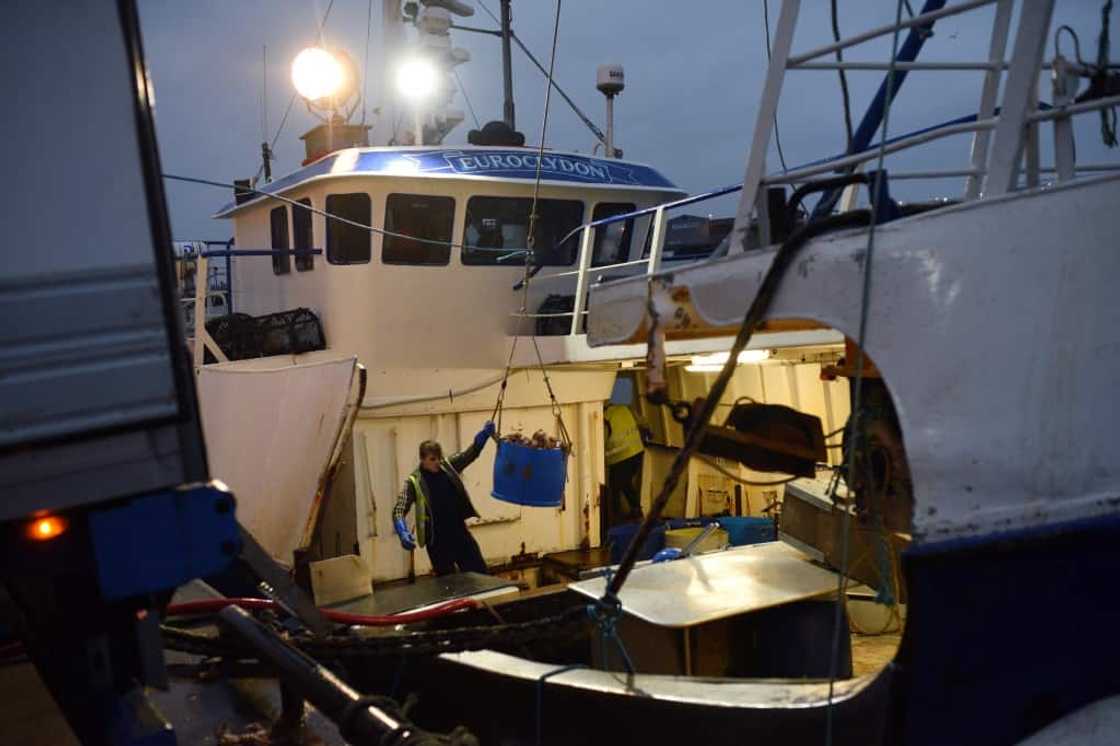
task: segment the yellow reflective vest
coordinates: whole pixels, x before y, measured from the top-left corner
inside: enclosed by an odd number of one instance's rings
[[[608,466],[621,462],[643,452],[644,447],[636,418],[629,407],[621,405],[609,405],[605,411],[604,418],[606,429],[606,462]]]

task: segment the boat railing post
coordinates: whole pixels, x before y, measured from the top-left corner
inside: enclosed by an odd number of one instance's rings
[[[581,235],[579,262],[579,269],[577,277],[577,282],[573,304],[573,313],[570,334],[577,335],[581,332],[581,322],[586,302],[588,272],[591,265],[593,240],[596,229],[590,226],[584,226]]]
[[[1021,12],[999,119],[995,128],[983,192],[986,197],[1003,195],[1014,189],[1018,180],[1019,163],[1024,152],[1027,117],[1032,109],[1032,100],[1037,104],[1037,79],[1053,11],[1054,0],[1037,0],[1022,4]]]
[[[841,196],[839,212],[848,212],[854,210],[858,203],[859,193],[859,188],[863,185],[854,183],[844,188]],[[862,173],[866,167],[866,162],[857,165],[853,171],[854,174]]]
[[[665,239],[665,211],[664,207],[658,207],[654,213],[651,242],[650,253],[647,269],[647,274],[651,275],[655,274],[659,271]]]
[[[205,325],[210,282],[209,275],[208,259],[205,254],[200,252],[196,266],[194,312],[194,337],[193,360],[196,371],[203,366],[205,358],[205,350],[209,349],[219,362],[229,362],[229,359],[209,334]]]
[[[758,192],[756,210],[759,240],[759,246],[762,247],[770,246],[772,242],[770,205],[767,188],[760,188]]]
[[[1053,129],[1055,168],[1058,182],[1066,181],[1074,178],[1076,160],[1074,135],[1072,119],[1068,114],[1055,119]],[[1078,77],[1070,72],[1068,61],[1060,56],[1055,56],[1052,73],[1052,103],[1054,108],[1058,109],[1073,102],[1079,81]]]
[[[208,265],[208,258],[200,251],[196,263],[195,276],[194,311],[194,342],[193,347],[194,365],[197,370],[203,366],[205,344],[203,335],[206,335],[205,324],[207,292],[209,288]]]
[[[1013,0],[999,0],[994,17],[989,52],[989,63],[993,65],[985,75],[978,114],[978,121],[993,117],[1009,32]],[[981,171],[986,165],[991,134],[990,130],[982,129],[976,131],[973,136],[970,159],[970,168],[973,172],[967,177],[965,189],[965,200],[977,199],[984,176]]]
[[[770,62],[761,98],[748,157],[740,200],[730,238],[729,253],[738,253],[746,248],[750,225],[761,183],[775,115],[782,88],[797,18],[800,8],[800,0],[783,0],[775,32]]]

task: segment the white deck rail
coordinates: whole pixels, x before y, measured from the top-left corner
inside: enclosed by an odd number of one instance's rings
[[[773,129],[774,118],[787,70],[984,71],[976,117],[957,120],[887,141],[885,154],[894,154],[933,141],[965,133],[973,133],[968,169],[889,173],[891,180],[964,178],[963,201],[1001,195],[1018,188],[1024,174],[1026,188],[1038,186],[1041,174],[1054,174],[1058,182],[1075,178],[1078,173],[1120,170],[1120,164],[1076,164],[1072,116],[1120,105],[1120,95],[1074,103],[1078,81],[1095,70],[1060,57],[1042,61],[1056,0],[1021,0],[1012,57],[1005,59],[1015,0],[966,0],[908,18],[897,25],[900,30],[919,29],[939,19],[995,5],[987,61],[956,62],[820,62],[819,58],[896,32],[896,24],[880,26],[794,56],[790,50],[802,0],[783,0],[771,49],[771,59],[762,92],[743,183],[582,225],[577,269],[537,277],[535,283],[577,277],[572,312],[514,314],[520,318],[571,317],[570,335],[580,335],[589,284],[607,272],[644,266],[647,275],[661,271],[669,210],[741,191],[731,238],[731,253],[745,251],[747,235],[765,186],[800,183],[844,168],[857,169],[879,157],[881,143],[873,143],[859,151],[811,163],[780,174],[765,176],[765,159]],[[652,215],[648,257],[593,268],[593,251],[598,227]],[[1055,165],[1043,168],[1039,162],[1039,124],[1053,122]],[[1051,70],[1052,106],[1038,111],[1038,77],[1042,70]],[[1008,72],[1000,108],[996,106],[1003,71]]]

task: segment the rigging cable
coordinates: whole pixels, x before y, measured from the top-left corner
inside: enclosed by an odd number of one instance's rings
[[[850,105],[850,97],[845,70],[841,66],[838,71],[842,94],[843,108],[846,137],[846,153],[851,154],[852,150],[853,132]],[[837,0],[831,0],[831,20],[833,39],[836,44],[840,44],[840,36],[838,20]],[[835,56],[838,63],[843,63],[843,54],[841,48],[836,48]]]
[[[160,175],[165,179],[235,190],[235,192],[250,192],[268,199],[273,199],[322,216],[328,219],[386,237],[398,238],[419,243],[459,249],[467,249],[472,251],[501,253],[510,256],[528,254],[528,249],[498,249],[440,240],[423,238],[385,229],[378,228],[345,218],[283,196],[251,187],[192,177],[164,173]]]
[[[293,91],[277,130],[270,144],[270,151],[275,151],[276,144],[284,128],[289,115],[298,94]],[[323,43],[323,33],[335,0],[331,0],[318,26],[317,38],[320,45]],[[263,163],[257,173],[258,179],[263,171]]]
[[[1097,74],[1093,77],[1103,86],[1108,74],[1110,41],[1109,28],[1110,15],[1114,0],[1106,0],[1101,9],[1102,21],[1098,41]],[[1111,148],[1117,146],[1117,118],[1115,106],[1107,109],[1101,109],[1100,114],[1102,140],[1107,147]]]
[[[477,129],[481,129],[480,122],[460,77],[457,70],[452,67],[452,72],[455,78],[459,91],[463,96],[468,108],[475,123]]]
[[[362,117],[361,122],[364,126],[367,117],[368,101],[368,69],[369,49],[372,15],[372,6],[373,0],[368,0],[367,13],[367,29],[364,52],[362,78]]]
[[[535,231],[543,160],[549,115],[562,0],[557,0],[552,43],[546,88],[540,140],[538,148],[534,186],[529,217],[527,241],[528,252],[525,256],[522,301],[520,314],[523,319],[528,307],[531,267],[535,254]],[[559,428],[561,440],[566,451],[570,451],[572,441],[562,417],[562,412],[546,369],[536,336],[535,328],[529,333],[538,363],[539,369],[550,398],[551,406]],[[521,324],[519,320],[517,331],[512,342],[506,368],[499,390],[492,419],[496,418],[496,433],[501,434],[501,422],[502,408],[515,353],[520,336]]]
[[[777,106],[775,108],[773,119],[775,139],[776,147],[783,172],[788,172],[788,168],[785,160],[780,137],[780,130],[778,125]],[[762,0],[764,19],[764,23],[766,38],[766,49],[768,64],[769,65],[771,61],[771,43],[768,8],[768,0]]]
[[[865,365],[864,347],[866,340],[870,300],[871,273],[884,169],[890,113],[892,109],[899,40],[904,0],[898,0],[890,61],[887,76],[887,93],[883,117],[883,133],[879,146],[877,169],[871,186],[870,205],[871,220],[869,225],[866,255],[864,259],[856,356],[853,400],[848,425],[847,437],[852,446],[848,451],[846,472],[848,480],[854,481],[855,454],[864,445],[859,426],[862,384]],[[846,506],[842,513],[841,563],[837,583],[837,598],[829,666],[829,682],[826,715],[826,746],[833,746],[834,709],[833,704],[839,661],[840,634],[846,590],[850,545],[849,529],[852,513]],[[834,485],[830,496],[836,495]]]
[[[551,85],[559,94],[588,129],[605,147],[606,141],[604,133],[594,123],[575,103],[554,79],[517,35],[511,29],[510,36],[520,49],[546,78],[550,81]],[[485,4],[482,0],[478,0],[478,4],[496,23],[501,24],[500,20]]]

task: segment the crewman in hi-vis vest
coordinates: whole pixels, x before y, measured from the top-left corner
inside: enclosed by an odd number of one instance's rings
[[[432,440],[423,441],[419,447],[420,464],[406,479],[393,510],[394,528],[405,550],[413,550],[417,545],[427,548],[434,575],[446,575],[458,571],[487,572],[487,567],[477,542],[467,529],[464,522],[467,518],[478,516],[460,476],[460,472],[475,461],[495,431],[494,422],[487,421],[468,449],[444,459],[441,444]],[[415,504],[416,510],[415,535],[409,530],[404,517]]]
[[[604,414],[607,478],[612,522],[624,518],[641,518],[641,477],[644,454],[644,445],[640,426],[630,407],[620,404],[612,403],[607,405]],[[627,509],[622,508],[623,497],[627,504]]]

